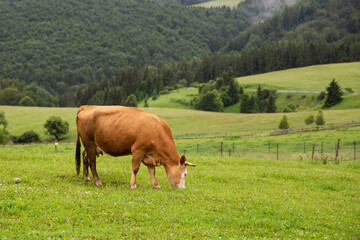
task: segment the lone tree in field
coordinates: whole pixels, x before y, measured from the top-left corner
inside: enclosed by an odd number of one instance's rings
[[[287,117],[288,116],[284,115],[279,124],[278,128],[284,130],[289,128],[289,124],[287,118]]]
[[[67,121],[63,121],[60,117],[52,116],[45,122],[44,126],[46,129],[48,134],[55,136],[56,140],[59,140],[61,137],[62,136],[67,134],[69,130],[69,125]]]
[[[334,106],[342,101],[343,92],[337,82],[336,82],[334,78],[327,89],[326,87],[327,92],[327,96],[324,105],[325,108],[328,107]]]
[[[318,113],[317,117],[316,118],[315,122],[317,126],[321,126],[325,124],[325,120],[322,112],[321,109]]]

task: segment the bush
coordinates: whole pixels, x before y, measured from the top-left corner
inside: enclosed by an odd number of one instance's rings
[[[314,123],[315,119],[316,118],[312,115],[308,116],[305,120],[305,124],[307,125],[311,125],[310,124]]]
[[[31,130],[31,131],[24,132],[23,134],[19,136],[16,142],[13,143],[25,143],[40,142],[40,138],[39,135],[35,132]]]
[[[322,112],[321,109],[318,113],[317,117],[316,118],[315,122],[317,126],[321,126],[325,124],[325,120]]]
[[[325,96],[326,98],[326,94],[323,90],[318,96],[317,99],[320,101],[324,100]]]
[[[288,116],[284,115],[279,124],[278,128],[284,130],[289,128],[289,124],[287,118],[287,117]]]
[[[28,96],[26,96],[20,100],[19,103],[20,106],[36,106],[36,104],[34,100],[30,97]]]
[[[296,106],[295,105],[291,103],[292,104],[288,104],[283,110],[283,112],[295,112],[296,110]]]
[[[2,144],[6,143],[6,135],[4,131],[2,130],[4,129],[0,129],[0,144]]]

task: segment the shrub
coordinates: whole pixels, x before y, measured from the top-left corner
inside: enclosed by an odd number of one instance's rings
[[[316,118],[315,122],[317,126],[320,126],[325,124],[325,120],[322,112],[321,109],[318,113],[317,117]]]
[[[137,99],[135,95],[136,94],[132,94],[128,96],[125,102],[125,105],[131,107],[137,107]]]
[[[296,110],[296,106],[293,104],[291,103],[287,105],[283,110],[283,112],[295,112]]]
[[[6,135],[4,131],[2,130],[4,129],[0,129],[0,144],[2,144],[6,143]]]
[[[315,119],[316,118],[312,115],[308,116],[305,120],[305,124],[307,125],[311,125],[310,124],[314,123]]]
[[[284,130],[289,128],[289,124],[287,118],[287,117],[288,116],[284,115],[279,124],[278,128]]]
[[[15,143],[25,143],[40,142],[40,138],[38,134],[35,132],[31,130],[31,131],[24,132],[22,135],[20,135]]]
[[[318,96],[317,98],[320,102],[321,101],[326,97],[326,94],[323,90]]]
[[[28,96],[26,96],[20,100],[19,103],[20,106],[36,106],[36,104],[34,100],[30,97]]]

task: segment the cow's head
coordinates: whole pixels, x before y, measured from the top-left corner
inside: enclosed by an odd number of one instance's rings
[[[171,185],[174,187],[181,188],[185,188],[185,179],[187,175],[187,170],[186,166],[190,166],[195,167],[196,165],[186,162],[186,158],[183,154],[180,159],[180,164],[177,166],[170,169],[167,175]]]

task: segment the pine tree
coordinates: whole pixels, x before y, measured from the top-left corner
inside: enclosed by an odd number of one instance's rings
[[[335,105],[341,102],[342,100],[343,93],[340,86],[339,85],[335,80],[334,78],[327,89],[326,87],[327,92],[327,96],[324,105],[324,107],[330,107]]]

